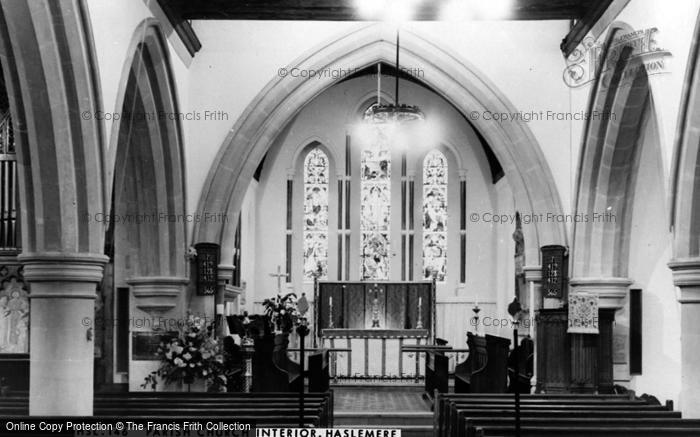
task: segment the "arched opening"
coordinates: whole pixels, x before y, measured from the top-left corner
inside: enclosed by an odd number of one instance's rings
[[[339,80],[331,78],[299,78],[287,77],[273,79],[248,107],[236,123],[221,148],[205,183],[198,210],[226,211],[234,218],[240,209],[246,191],[258,164],[274,141],[309,100]],[[476,129],[494,149],[494,153],[503,166],[520,210],[551,211],[558,214],[562,211],[559,197],[549,169],[534,137],[525,122],[495,123],[482,120],[475,122]],[[475,110],[489,110],[495,112],[515,111],[506,98],[474,68],[419,35],[407,31],[402,39],[402,57],[406,63],[424,66],[425,73],[423,81],[463,113]],[[331,68],[338,66],[362,69],[380,62],[392,63],[395,55],[392,38],[381,25],[371,25],[352,32],[319,48],[315,48],[297,62],[296,67],[306,69]],[[566,244],[566,235],[563,223],[538,223],[526,229],[528,260],[539,260],[539,246],[546,244]],[[195,225],[194,240],[216,242],[222,244],[222,253],[232,253],[233,235],[233,224],[200,224]]]
[[[140,385],[147,370],[142,362],[133,360],[128,346],[132,331],[151,330],[150,326],[136,326],[127,322],[131,317],[174,314],[180,308],[186,282],[186,225],[181,134],[178,118],[163,117],[158,114],[176,114],[178,110],[174,91],[166,45],[159,26],[147,20],[135,32],[133,43],[133,55],[124,74],[125,87],[116,112],[125,116],[113,124],[113,180],[110,215],[106,218],[107,234],[107,251],[111,259],[106,274],[103,300],[114,304],[105,312],[119,321],[113,332],[114,348],[108,351],[105,367],[105,381],[128,382],[132,391]]]
[[[646,70],[633,55],[633,49],[617,42],[616,36],[627,32],[626,28],[618,27],[612,31],[607,40],[604,66],[613,66],[601,72],[592,93],[591,110],[604,115],[590,119],[586,129],[579,165],[576,198],[576,213],[589,218],[574,224],[573,235],[572,286],[585,278],[596,278],[610,287],[601,297],[609,300],[600,304],[604,306],[620,306],[630,282],[628,278],[631,223],[633,216],[634,197],[644,138],[652,142],[656,148],[650,158],[656,158],[659,153],[659,141],[656,133],[653,103]],[[615,50],[608,49],[614,42]]]
[[[571,280],[572,292],[596,292],[599,298],[599,307],[615,309],[615,323],[612,329],[613,372],[616,380],[629,381],[632,387],[643,386],[645,390],[673,395],[677,381],[666,381],[662,384],[649,376],[676,367],[678,362],[660,352],[674,342],[672,331],[662,329],[667,321],[677,317],[677,309],[668,304],[667,290],[661,286],[669,277],[665,264],[669,241],[666,214],[665,176],[662,164],[662,152],[653,96],[645,66],[625,38],[633,29],[619,23],[609,32],[597,81],[592,91],[590,111],[602,115],[590,119],[587,124],[579,162],[575,210],[578,217],[585,218],[574,223]],[[629,345],[630,306],[628,297],[630,287],[644,292],[642,312],[645,325],[660,327],[645,334],[643,354],[631,357]],[[631,374],[630,359],[635,359],[635,374]]]

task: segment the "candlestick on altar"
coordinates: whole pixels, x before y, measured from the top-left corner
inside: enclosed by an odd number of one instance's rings
[[[423,328],[422,319],[422,297],[420,296],[418,297],[418,301],[417,318],[416,329],[421,329]]]
[[[328,328],[334,328],[333,313],[333,301],[332,296],[329,296],[329,317]]]

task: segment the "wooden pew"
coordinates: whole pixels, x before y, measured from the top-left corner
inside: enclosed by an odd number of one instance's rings
[[[424,396],[432,397],[436,389],[439,393],[447,393],[449,386],[449,358],[445,356],[445,352],[450,351],[458,352],[444,342],[442,344],[430,345],[406,345],[401,347],[401,353],[411,352],[412,353],[425,353],[425,373]]]
[[[620,428],[633,429],[637,428],[700,429],[700,420],[673,418],[650,418],[628,417],[592,417],[574,418],[570,417],[564,418],[543,417],[533,418],[524,416],[521,420],[521,428],[542,428],[579,429],[583,430],[594,428]],[[470,417],[459,429],[458,437],[476,437],[478,429],[487,430],[486,435],[491,435],[493,429],[496,436],[513,435],[515,431],[515,420],[511,417]],[[629,434],[636,435],[636,433]]]
[[[531,385],[531,379],[533,375],[534,347],[534,342],[528,337],[521,341],[517,348],[512,350],[508,358],[508,373],[509,381],[508,392],[515,393],[517,387],[518,393],[530,393]],[[516,360],[519,371],[517,376],[515,374]]]
[[[524,395],[521,401],[521,415],[526,415],[532,412],[545,413],[554,409],[564,412],[574,412],[580,410],[587,410],[592,412],[609,410],[613,409],[621,414],[625,411],[667,411],[665,407],[658,405],[652,406],[637,400],[633,401],[624,399],[616,400],[586,399],[557,399],[553,400],[541,399],[527,399]],[[484,399],[473,399],[465,401],[451,400],[439,404],[435,414],[442,423],[442,428],[448,430],[447,435],[452,435],[451,430],[459,429],[459,417],[480,416],[482,412],[492,410],[501,411],[505,410],[510,412],[507,416],[514,417],[514,407],[512,399]]]
[[[255,344],[252,362],[253,377],[252,380],[252,392],[299,392],[298,384],[303,384],[303,379],[300,373],[300,366],[290,360],[287,354],[287,348],[288,338],[281,335],[277,335],[273,337],[267,336],[255,338]]]
[[[690,436],[697,437],[700,433],[700,427],[694,428],[652,427],[598,427],[582,428],[560,427],[528,427],[521,427],[521,437],[560,437],[564,436],[569,437],[681,437]],[[502,437],[514,435],[514,431],[512,427],[494,427],[482,428],[480,427],[476,429],[475,437],[486,437],[495,436]]]
[[[476,336],[470,332],[466,333],[468,337],[467,342],[469,354],[465,361],[457,365],[455,369],[454,384],[454,389],[455,393],[466,393],[478,391],[472,388],[472,379],[479,380],[479,375],[485,371],[487,365],[488,357],[486,346],[486,341],[484,337]]]
[[[632,411],[637,418],[641,412],[651,413],[668,412],[669,406],[651,405],[645,400],[634,398],[632,394],[616,395],[524,394],[521,398],[521,412],[524,417],[530,414],[541,416],[555,410],[559,414],[573,413],[584,410],[591,414],[602,412],[604,416],[607,411],[615,411],[618,416]],[[513,395],[507,394],[451,394],[445,395],[437,394],[434,406],[434,427],[436,436],[446,436],[456,434],[460,428],[459,423],[460,418],[499,415],[503,417],[512,417],[514,413]]]
[[[425,369],[425,393],[432,394],[436,391],[440,393],[447,393],[449,388],[449,358],[441,351],[436,350],[426,352]]]
[[[468,343],[469,355],[466,361],[456,366],[455,373],[455,393],[505,393],[507,389],[507,371],[508,349],[511,340],[505,338],[489,335],[482,337],[468,333]]]
[[[99,393],[95,395],[94,406],[94,416],[117,417],[127,416],[144,418],[161,417],[202,417],[215,415],[219,418],[234,418],[240,420],[251,420],[263,425],[297,426],[299,417],[299,399],[296,394],[288,393],[195,393],[169,392],[133,392],[131,393]],[[333,422],[333,397],[331,391],[323,393],[310,393],[305,396],[305,423],[310,426],[319,427],[330,427]],[[24,393],[0,399],[0,415],[24,416],[28,415],[28,395]]]
[[[472,387],[476,393],[505,393],[507,390],[507,362],[510,340],[502,337],[492,336],[493,335],[485,335],[487,354],[487,365],[485,371],[477,375]]]
[[[330,353],[328,349],[321,349],[309,355],[308,360],[309,369],[308,370],[308,389],[310,393],[317,392],[327,392],[330,387],[330,374],[329,357]]]

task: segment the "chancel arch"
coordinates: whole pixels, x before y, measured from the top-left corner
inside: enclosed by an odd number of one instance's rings
[[[286,77],[273,79],[248,107],[232,128],[231,132],[222,145],[205,182],[198,210],[225,210],[233,217],[239,211],[248,186],[258,164],[273,142],[308,100],[334,84],[338,80],[329,77],[315,78]],[[524,122],[500,123],[477,121],[475,127],[493,148],[513,189],[516,201],[522,210],[561,212],[561,203],[550,172],[534,137]],[[473,110],[489,110],[495,112],[513,112],[512,105],[489,81],[472,66],[458,59],[442,48],[413,32],[405,31],[401,44],[402,58],[408,64],[424,65],[425,74],[421,81],[435,90],[463,113]],[[301,69],[316,70],[327,68],[365,68],[379,62],[393,63],[395,53],[394,39],[383,26],[370,24],[310,51],[293,65]],[[565,244],[566,236],[563,223],[539,223],[526,229],[528,259],[539,260],[539,245],[553,243]],[[194,241],[221,241],[223,253],[229,253],[231,225],[195,224]]]
[[[148,19],[137,28],[132,39],[132,53],[127,62],[122,80],[125,85],[117,104],[116,112],[127,115],[112,124],[113,178],[110,217],[107,229],[107,249],[112,261],[109,265],[112,280],[106,282],[103,292],[106,302],[115,302],[115,306],[107,310],[107,315],[118,313],[116,302],[128,301],[131,317],[174,314],[180,307],[186,282],[186,224],[181,129],[178,118],[161,117],[157,114],[177,114],[178,108],[165,39],[157,23]],[[124,339],[120,338],[104,365],[107,380],[113,378],[118,382],[128,381],[133,390],[142,383],[149,364],[129,359],[130,350],[118,347]],[[132,334],[118,325],[115,329],[114,337]],[[129,326],[130,330],[140,330],[134,326]]]

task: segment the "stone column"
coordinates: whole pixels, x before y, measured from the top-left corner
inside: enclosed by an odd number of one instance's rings
[[[531,379],[531,387],[537,387],[537,341],[534,341],[537,337],[537,326],[535,322],[536,313],[542,306],[541,282],[542,278],[541,266],[524,266],[525,279],[528,290],[528,301],[526,305],[528,309],[529,327],[528,334],[534,342],[533,375]]]
[[[108,258],[102,254],[30,253],[18,255],[24,267],[24,276],[30,288],[30,415],[53,416],[88,416],[93,414],[94,301],[96,297],[96,284],[102,280],[104,266]]]
[[[684,418],[700,418],[700,285],[700,258],[672,261],[669,266],[673,272],[674,284],[679,289],[678,300],[681,305],[681,384],[680,405]]]

